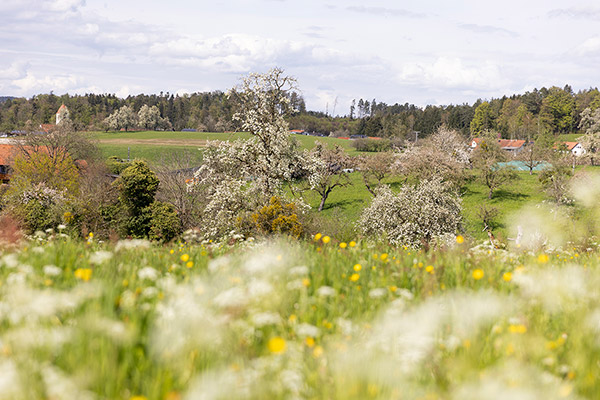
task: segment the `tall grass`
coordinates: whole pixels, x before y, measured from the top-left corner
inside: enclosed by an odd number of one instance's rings
[[[222,399],[239,398],[325,398],[348,399],[381,398],[482,399],[519,398],[594,398],[599,393],[600,297],[596,288],[600,281],[599,258],[595,242],[588,248],[566,247],[556,251],[503,250],[458,239],[454,246],[426,253],[408,248],[393,248],[374,242],[344,242],[319,234],[312,241],[300,242],[284,238],[265,242],[255,241],[231,246],[220,244],[156,246],[144,241],[122,241],[115,244],[99,243],[92,237],[83,243],[56,235],[40,235],[33,241],[0,255],[0,398]]]

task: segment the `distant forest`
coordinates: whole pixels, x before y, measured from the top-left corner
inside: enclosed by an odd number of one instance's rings
[[[289,118],[290,128],[337,136],[361,135],[396,138],[412,138],[417,131],[420,137],[425,137],[442,125],[458,130],[466,136],[479,134],[483,130],[491,129],[499,131],[506,138],[531,138],[542,132],[557,134],[578,132],[582,111],[587,108],[595,109],[600,107],[600,92],[596,87],[576,92],[567,84],[564,88],[556,87],[535,89],[526,93],[484,101],[479,100],[472,104],[418,107],[408,103],[391,105],[373,100],[355,99],[346,115],[333,117],[322,112],[307,111],[303,98],[293,92],[291,100],[300,112]],[[123,106],[131,106],[136,113],[143,105],[157,106],[162,116],[170,121],[174,130],[191,129],[206,131],[229,131],[237,129],[231,119],[236,104],[220,91],[179,96],[162,92],[156,95],[136,95],[122,99],[113,94],[64,95],[42,94],[29,98],[0,97],[0,132],[10,132],[16,130],[34,130],[41,124],[53,123],[56,112],[62,103],[69,108],[71,119],[78,130],[107,130],[104,121],[106,117]]]

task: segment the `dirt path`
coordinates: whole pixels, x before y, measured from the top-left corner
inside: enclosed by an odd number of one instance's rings
[[[160,139],[99,139],[98,142],[102,144],[132,145],[145,145],[168,146],[182,146],[205,147],[207,143],[207,140],[197,139],[168,139],[162,138]]]

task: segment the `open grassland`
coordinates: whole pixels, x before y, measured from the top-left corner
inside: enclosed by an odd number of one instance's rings
[[[487,233],[483,231],[484,226],[478,214],[481,206],[494,207],[499,211],[495,219],[497,226],[492,227],[494,234],[504,239],[515,232],[509,232],[510,225],[506,222],[518,211],[529,204],[536,204],[549,199],[543,191],[536,171],[532,176],[527,172],[518,172],[519,179],[506,185],[495,191],[492,199],[488,200],[488,188],[474,179],[466,184],[462,193],[463,207],[464,228],[467,235],[479,239],[487,238]],[[349,234],[353,225],[359,217],[362,210],[370,204],[372,196],[365,187],[360,173],[356,172],[350,174],[350,186],[335,189],[329,197],[322,212],[323,216],[336,220],[342,225],[346,225],[345,234]],[[320,199],[315,192],[307,192],[304,197],[308,204],[315,209],[319,206]],[[384,179],[384,183],[396,188],[403,184],[403,179],[399,177],[393,177]]]
[[[116,156],[123,158],[127,157],[128,147],[132,157],[143,158],[152,163],[160,161],[164,152],[169,152],[181,149],[196,150],[206,146],[208,140],[229,141],[240,139],[248,139],[252,135],[242,132],[212,133],[208,132],[181,132],[159,131],[137,131],[133,132],[91,132],[86,134],[97,143],[104,157]],[[299,135],[291,136],[300,143],[301,148],[311,149],[317,140],[330,146],[337,145],[342,147],[350,154],[357,154],[350,140],[325,137],[319,137]]]
[[[265,243],[253,242],[231,247],[221,244],[156,246],[142,240],[103,244],[90,237],[87,242],[40,235],[31,242],[1,251],[0,262],[0,396],[4,399],[238,399],[402,399],[595,399],[600,391],[600,293],[600,262],[595,242],[586,249],[565,245],[562,250],[542,251],[501,250],[471,243],[459,236],[452,248],[427,253],[368,242],[343,242],[318,234],[313,241],[299,242],[287,239]]]

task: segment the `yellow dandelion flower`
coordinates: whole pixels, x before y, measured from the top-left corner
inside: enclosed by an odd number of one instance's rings
[[[94,236],[93,232],[90,232],[88,236],[90,237],[88,238],[93,238]]]
[[[183,254],[180,256],[180,260],[185,263],[185,262],[189,261],[189,257],[190,258],[188,254],[186,253],[187,254]]]
[[[294,314],[293,314],[289,316],[288,321],[291,323],[295,323],[297,320],[297,316]]]
[[[325,236],[322,238],[322,242],[325,244],[329,243],[331,239],[330,238],[329,236]]]
[[[433,274],[434,270],[434,267],[431,265],[429,265],[425,268],[426,272],[427,272],[431,274]]]
[[[310,285],[310,279],[306,278],[305,277],[302,281],[302,285],[305,287],[311,286]]]
[[[321,233],[318,233],[314,235],[314,241],[317,241],[321,239],[322,235]]]
[[[126,279],[125,278],[122,282],[123,287],[128,287],[129,283],[130,282]]]
[[[510,333],[520,334],[524,334],[527,332],[527,328],[525,325],[521,324],[511,324],[508,329]]]
[[[147,397],[139,395],[134,396],[130,397],[130,400],[147,400]]]
[[[510,282],[512,279],[512,273],[510,272],[505,272],[502,277],[503,280],[507,282]]]
[[[388,259],[388,254],[386,253],[382,253],[384,254],[381,254],[380,258],[382,261],[386,261],[387,257]]]
[[[481,269],[476,269],[472,272],[472,276],[475,280],[479,280],[483,278],[484,276],[484,271]]]
[[[349,279],[351,280],[349,281],[355,282],[359,280],[360,276],[359,274],[355,273],[351,275]]]
[[[189,261],[186,263],[186,267],[188,268],[192,268],[194,264],[194,262],[193,261]]]
[[[172,248],[169,252],[170,254],[174,254],[174,250]]]
[[[459,245],[460,244],[464,243],[464,237],[462,235],[458,235],[457,237],[456,235],[456,241]]]
[[[323,353],[323,349],[322,347],[317,345],[314,349],[313,351],[313,355],[316,359],[317,358],[321,357]]]
[[[543,253],[539,255],[537,259],[539,263],[547,263],[549,260],[549,256],[547,254]]]
[[[272,337],[268,342],[267,346],[270,352],[276,354],[280,354],[285,352],[287,344],[286,343],[285,339],[282,338],[278,336],[276,337]]]
[[[358,272],[361,271],[362,267],[361,264],[355,264],[353,267],[354,271]]]
[[[342,241],[339,245],[339,246],[341,249],[345,249],[347,247],[347,243],[343,242]]]
[[[380,258],[379,257],[379,256],[376,252],[374,255],[373,253],[373,258],[376,259]]]
[[[390,286],[387,288],[391,291],[390,292],[394,293],[398,290],[397,286],[393,285],[391,286]]]
[[[77,268],[74,272],[75,277],[84,281],[89,281],[91,277],[92,273],[92,269],[88,268]]]
[[[354,247],[356,246],[356,242],[355,241],[351,241],[348,243],[349,247]]]
[[[314,338],[310,337],[306,337],[305,342],[306,346],[310,348],[314,347],[315,346],[315,342]]]

